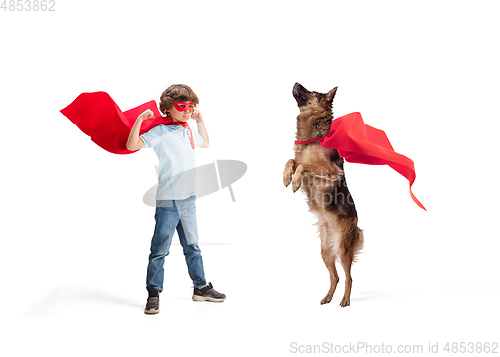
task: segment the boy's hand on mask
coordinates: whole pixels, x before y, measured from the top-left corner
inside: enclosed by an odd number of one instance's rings
[[[155,117],[154,116],[154,112],[149,109],[147,109],[147,110],[140,114],[138,118],[138,119],[143,120],[144,120]]]

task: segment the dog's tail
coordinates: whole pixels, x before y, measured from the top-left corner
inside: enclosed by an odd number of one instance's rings
[[[363,231],[359,228],[357,228],[358,234],[358,235],[354,248],[354,256],[353,261],[354,263],[357,259],[357,256],[361,251],[363,249],[364,243],[364,235]]]
[[[351,262],[355,262],[357,260],[357,256],[363,248],[364,242],[364,236],[363,232],[357,225],[358,219],[356,218],[349,217],[347,222],[342,222],[345,229],[341,243],[339,249],[339,253],[346,256]]]

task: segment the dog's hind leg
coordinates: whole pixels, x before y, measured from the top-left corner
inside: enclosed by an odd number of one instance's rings
[[[330,276],[330,288],[326,296],[321,300],[321,304],[325,304],[330,302],[336,289],[339,279],[336,269],[335,264],[336,259],[336,255],[335,255],[332,247],[326,248],[322,246],[321,249],[321,254],[324,262],[329,272]]]
[[[321,304],[326,304],[331,301],[339,280],[335,264],[337,259],[337,254],[338,246],[340,242],[339,238],[341,237],[336,229],[336,217],[327,217],[319,215],[317,224],[319,229],[321,244],[321,254],[324,262],[329,272],[330,278],[330,288],[326,296],[321,300]]]
[[[351,218],[353,217],[340,220],[338,225],[342,227],[343,234],[338,253],[338,255],[346,276],[345,288],[345,292],[342,300],[340,306],[344,307],[350,305],[350,297],[352,285],[351,268],[357,254],[362,248],[364,241],[364,236],[362,231],[357,226],[357,218]]]
[[[341,300],[340,306],[344,307],[350,305],[350,297],[352,285],[351,268],[352,264],[353,256],[352,252],[349,252],[349,251],[344,254],[340,255],[340,259],[346,276],[345,289],[344,295],[342,301]]]

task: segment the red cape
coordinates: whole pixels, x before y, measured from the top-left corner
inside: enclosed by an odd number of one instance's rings
[[[382,165],[386,164],[398,172],[409,180],[410,192],[412,198],[418,206],[425,210],[425,208],[418,200],[411,191],[411,187],[415,180],[416,175],[413,161],[405,156],[395,152],[385,132],[365,124],[360,113],[356,112],[338,118],[332,121],[329,133],[325,137],[304,141],[296,141],[297,144],[303,144],[314,141],[320,141],[320,145],[327,148],[336,149],[341,157],[343,157],[347,162],[375,165]]]
[[[92,93],[82,93],[69,105],[61,111],[71,122],[78,126],[81,131],[90,136],[93,141],[102,148],[112,153],[119,154],[129,154],[136,151],[129,151],[126,146],[131,129],[139,115],[148,109],[153,111],[155,117],[143,121],[140,131],[141,135],[155,126],[159,124],[169,124],[173,121],[168,117],[162,117],[154,100],[148,102],[127,111],[122,112],[118,106],[107,92],[94,92]]]

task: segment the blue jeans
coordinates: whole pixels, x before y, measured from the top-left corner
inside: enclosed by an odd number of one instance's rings
[[[198,238],[196,214],[195,196],[192,196],[184,200],[171,200],[157,201],[155,217],[156,223],[154,233],[151,244],[147,274],[147,282],[146,287],[149,289],[157,289],[160,293],[163,289],[164,273],[164,263],[165,257],[169,254],[169,250],[175,230],[177,230],[180,242],[184,253],[189,275],[192,280],[195,287],[206,286],[201,251],[198,245]]]

